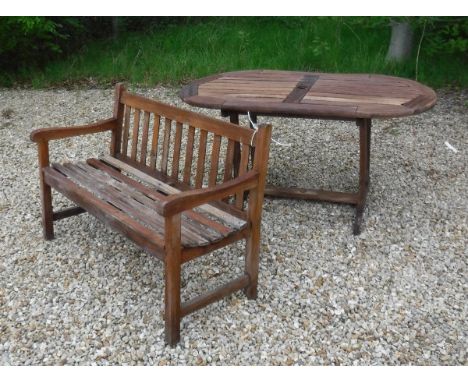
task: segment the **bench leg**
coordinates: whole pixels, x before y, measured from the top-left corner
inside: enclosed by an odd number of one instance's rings
[[[179,342],[180,338],[181,304],[180,294],[181,288],[181,256],[180,235],[181,227],[180,214],[166,218],[165,235],[166,251],[165,264],[165,339],[167,344],[173,347]]]
[[[41,178],[41,195],[42,215],[42,219],[43,233],[44,239],[48,240],[52,240],[54,238],[53,221],[53,211],[52,202],[51,187],[45,183]]]
[[[246,246],[246,250],[245,271],[249,278],[249,284],[244,291],[248,299],[256,299],[257,297],[258,276],[259,268],[259,239],[255,240],[253,235],[247,239]]]
[[[257,291],[259,267],[260,236],[261,222],[258,211],[256,216],[254,216],[251,232],[246,241],[245,273],[249,276],[249,284],[244,290],[248,299],[257,299]],[[257,196],[257,190],[252,190],[250,195],[252,198],[251,203],[253,201],[258,203]]]
[[[47,142],[40,142],[38,146],[39,178],[40,176],[40,189],[41,201],[42,217],[43,235],[45,240],[51,240],[54,238],[53,225],[53,215],[52,200],[51,187],[47,184],[46,184],[44,179],[43,168],[49,166],[49,150]]]

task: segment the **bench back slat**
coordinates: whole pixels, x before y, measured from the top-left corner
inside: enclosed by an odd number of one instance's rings
[[[205,161],[207,141],[207,135],[208,135],[206,130],[200,130],[199,148],[198,153],[198,158],[196,170],[195,185],[196,188],[201,188],[203,183],[204,174],[205,166]]]
[[[233,140],[229,139],[227,144],[226,151],[224,166],[224,176],[223,180],[226,181],[230,180],[232,177],[234,153],[234,147],[235,143]]]
[[[188,130],[186,150],[186,154],[185,158],[184,169],[183,182],[187,184],[190,184],[191,173],[191,169],[193,160],[193,152],[195,136],[195,129],[193,126],[189,126]]]
[[[119,84],[119,96],[116,95],[116,110],[121,116],[121,128],[115,136],[120,138],[121,142],[113,145],[115,152],[111,151],[111,155],[115,157],[126,157],[149,169],[158,171],[176,182],[183,183],[191,188],[212,187],[221,182],[229,180],[248,171],[250,146],[255,131],[229,122],[215,119],[178,108],[128,92]],[[230,199],[224,199],[238,209],[244,209],[244,196],[242,192]],[[233,168],[237,144],[242,148],[239,172]]]
[[[179,173],[179,166],[182,138],[183,124],[177,121],[176,125],[176,129],[174,141],[174,147],[172,163],[172,167],[171,176],[174,178],[178,179]]]
[[[219,157],[221,145],[221,141],[222,137],[219,135],[215,135],[213,139],[213,145],[212,147],[210,169],[208,185],[211,187],[215,185],[216,185],[218,174],[219,161]]]
[[[158,115],[154,115],[153,129],[153,133],[151,146],[150,155],[150,162],[149,164],[150,168],[155,169],[156,167],[157,156],[158,150],[159,137],[160,123],[160,116]]]
[[[181,122],[186,125],[190,125],[195,126],[200,129],[209,131],[246,144],[250,144],[253,133],[252,129],[245,128],[226,122],[178,108],[125,91],[121,94],[120,103],[127,105],[133,108],[144,110],[164,116],[172,120]],[[233,131],[233,126],[238,129]]]
[[[164,136],[162,152],[161,159],[161,171],[165,174],[167,174],[168,161],[169,155],[170,142],[172,125],[172,120],[168,118],[165,118],[164,131]]]
[[[131,140],[132,140],[131,153],[131,159],[136,160],[137,151],[138,145],[138,141],[140,122],[140,118],[141,110],[139,109],[135,109],[134,112],[133,128]]]
[[[142,136],[141,149],[140,162],[144,164],[146,164],[147,151],[148,141],[149,126],[150,118],[150,113],[146,111],[144,112],[143,127]]]
[[[241,148],[241,156],[239,170],[239,176],[243,175],[244,174],[248,171],[248,165],[250,153],[250,147],[247,145],[243,144]],[[240,209],[243,209],[244,201],[244,193],[245,192],[241,191],[236,194],[235,199],[235,206]]]

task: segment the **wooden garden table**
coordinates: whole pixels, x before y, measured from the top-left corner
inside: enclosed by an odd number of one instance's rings
[[[262,70],[223,73],[199,79],[184,86],[180,92],[181,99],[190,105],[221,110],[222,115],[229,118],[234,123],[239,123],[239,115],[249,112],[255,124],[257,116],[270,116],[355,121],[359,128],[360,146],[359,187],[357,193],[267,186],[265,195],[324,201],[355,205],[356,212],[353,228],[354,235],[360,233],[369,185],[369,172],[371,137],[371,121],[375,118],[390,118],[414,115],[430,109],[436,102],[436,95],[433,90],[415,81],[396,77],[370,74],[339,74]]]

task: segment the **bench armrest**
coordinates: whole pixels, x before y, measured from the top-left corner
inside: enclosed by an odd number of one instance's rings
[[[115,129],[118,126],[116,118],[112,118],[104,120],[98,122],[86,125],[69,127],[55,127],[38,129],[31,132],[30,136],[30,140],[37,143],[43,141],[47,141],[85,135],[94,133],[98,133]]]
[[[168,217],[207,203],[212,201],[219,200],[236,193],[236,192],[249,190],[254,188],[258,185],[259,177],[259,173],[252,170],[236,178],[212,187],[186,191],[169,196],[166,201],[162,204],[162,215]]]

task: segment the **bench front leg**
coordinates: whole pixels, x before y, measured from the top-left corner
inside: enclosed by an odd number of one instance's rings
[[[179,342],[180,338],[181,302],[180,294],[181,290],[181,213],[165,218],[165,335],[166,343],[173,347]]]
[[[41,201],[42,217],[43,235],[45,240],[51,240],[54,238],[53,223],[53,215],[52,198],[51,187],[47,184],[45,182],[43,171],[45,167],[49,166],[49,150],[47,141],[39,141],[38,144],[39,175],[40,179],[40,187]]]
[[[258,206],[260,203],[260,209],[262,201],[259,198],[259,193],[257,188],[250,191],[249,198],[249,217],[252,225],[250,234],[246,240],[245,271],[245,272],[249,277],[249,285],[244,289],[247,299],[257,299],[257,291],[259,267],[260,236],[261,230],[261,211],[258,211]]]

